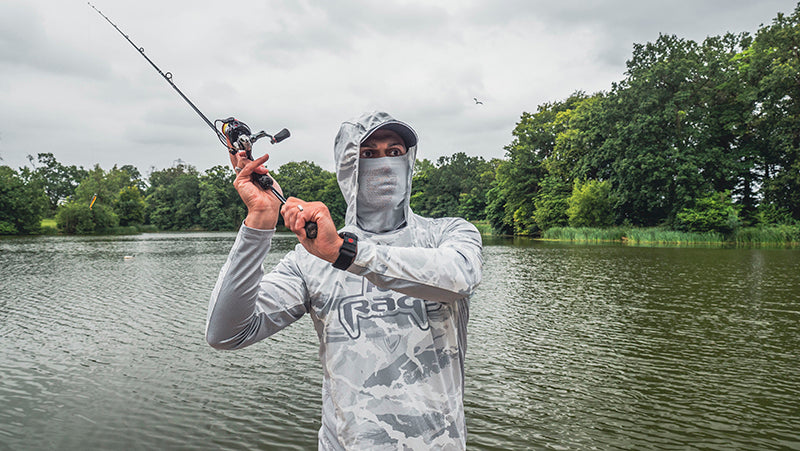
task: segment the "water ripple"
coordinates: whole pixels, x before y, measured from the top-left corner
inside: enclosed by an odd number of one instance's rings
[[[800,349],[800,259],[797,251],[640,248],[544,245],[521,241],[513,245],[486,245],[484,281],[471,302],[465,402],[471,449],[799,449]],[[14,449],[207,449],[315,448],[319,425],[321,369],[317,360],[316,334],[308,318],[253,347],[238,352],[218,352],[205,345],[203,334],[208,297],[235,236],[229,232],[80,238],[50,237],[0,240],[0,375],[0,443]],[[279,236],[265,266],[270,267],[297,242],[291,235]]]

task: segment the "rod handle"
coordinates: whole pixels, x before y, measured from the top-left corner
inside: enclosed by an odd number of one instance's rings
[[[251,176],[252,181],[265,190],[273,192],[276,197],[280,200],[282,204],[285,204],[286,200],[284,196],[273,187],[273,180],[268,174],[263,174],[253,173]],[[305,229],[307,238],[314,239],[317,237],[318,229],[316,222],[306,222],[304,227]]]

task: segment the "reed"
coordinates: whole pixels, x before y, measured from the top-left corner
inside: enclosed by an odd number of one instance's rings
[[[549,229],[543,233],[541,239],[556,241],[587,242],[619,242],[635,245],[660,244],[671,245],[726,245],[733,244],[739,246],[800,246],[800,225],[776,225],[772,226],[747,228],[740,229],[729,236],[716,232],[707,232],[703,233],[678,231],[655,227],[649,228],[622,227],[600,228],[586,228],[556,227]]]
[[[57,228],[56,220],[53,218],[45,218],[47,219],[42,219],[40,225],[43,228],[53,228],[53,229]]]
[[[484,221],[471,221],[472,224],[475,225],[481,235],[491,235],[493,234],[491,225],[488,221],[482,220]]]
[[[601,242],[622,241],[625,234],[626,229],[619,227],[606,228],[570,227],[554,227],[545,231],[542,235],[542,239],[548,240],[563,241],[594,242]]]
[[[738,245],[800,245],[800,225],[775,225],[771,226],[744,228],[737,231],[734,235],[732,240]]]
[[[687,232],[657,228],[631,228],[626,231],[625,241],[631,244],[674,244],[678,245],[693,244],[724,244],[726,241],[724,235],[716,232],[706,232],[702,233],[694,232]]]

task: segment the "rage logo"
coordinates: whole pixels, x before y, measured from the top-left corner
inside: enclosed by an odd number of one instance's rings
[[[346,297],[341,300],[338,310],[340,322],[350,337],[356,340],[361,334],[360,320],[399,315],[408,315],[415,324],[422,330],[427,330],[429,326],[426,305],[423,300],[392,291],[379,288],[364,278],[362,284],[362,294]]]

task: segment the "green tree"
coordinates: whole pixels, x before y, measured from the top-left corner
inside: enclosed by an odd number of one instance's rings
[[[535,205],[544,180],[548,175],[548,160],[555,158],[557,135],[565,132],[569,126],[570,111],[587,98],[583,92],[577,92],[564,101],[549,103],[539,106],[535,114],[524,112],[512,133],[514,139],[506,148],[509,165],[499,165],[497,176],[499,189],[492,192],[488,201],[491,211],[487,211],[487,216],[495,229],[513,230],[515,234],[530,235],[541,231],[536,221]],[[504,214],[499,214],[499,199],[503,199]],[[540,206],[548,199],[540,198]],[[503,224],[495,225],[499,219]]]
[[[495,234],[506,235],[510,235],[514,233],[513,209],[507,208],[507,203],[510,170],[512,163],[507,160],[503,160],[497,167],[495,174],[495,178],[490,187],[487,193],[487,204],[485,210],[486,219],[488,220]]]
[[[756,161],[756,172],[761,178],[760,183],[763,202],[774,206],[776,210],[789,210],[795,220],[800,219],[800,50],[800,2],[791,15],[778,14],[771,24],[760,28],[751,45],[744,53],[741,59],[741,68],[752,90],[754,106],[748,124],[756,150],[753,154]]]
[[[605,155],[614,155],[611,179],[617,202],[618,222],[626,221],[636,225],[653,225],[673,222],[678,211],[692,203],[694,199],[709,191],[741,187],[747,189],[744,182],[748,169],[743,154],[747,146],[741,135],[749,106],[747,99],[738,95],[742,90],[742,80],[737,74],[737,56],[740,49],[749,42],[746,35],[729,35],[721,37],[710,37],[700,45],[693,41],[663,35],[655,42],[635,46],[625,80],[613,86],[609,107],[609,116],[615,124],[613,132],[603,145]]]
[[[32,155],[26,156],[34,168],[32,175],[43,187],[49,201],[49,213],[54,214],[59,203],[73,195],[81,180],[86,177],[87,171],[82,167],[76,167],[75,165],[67,166],[57,161],[52,153],[39,153],[35,159]]]
[[[572,103],[572,107],[557,113],[554,120],[553,128],[557,130],[552,155],[542,160],[546,172],[539,184],[539,190],[534,199],[534,210],[533,217],[539,229],[543,230],[557,226],[564,226],[568,224],[568,200],[572,193],[573,180],[611,176],[609,163],[600,151],[611,127],[604,113],[607,97],[601,92],[588,97],[581,97]]]
[[[328,207],[332,218],[337,227],[344,227],[346,211],[347,206],[338,184],[335,173],[328,172],[325,179],[325,184],[320,192],[316,196],[310,198],[325,203]]]
[[[321,167],[310,161],[301,161],[299,162],[290,162],[280,166],[273,176],[279,183],[286,197],[292,196],[305,200],[314,200],[325,188],[326,182],[331,173],[322,169]]]
[[[12,169],[7,166],[0,166],[0,235],[30,234],[39,232],[42,217],[48,210],[48,199],[42,186],[35,180],[27,183]]]
[[[185,230],[200,226],[200,183],[198,171],[192,166],[180,164],[174,167],[150,173],[149,185],[145,199],[147,206],[147,215],[149,222],[163,230]]]
[[[246,214],[245,207],[232,184],[236,174],[227,166],[218,165],[206,171],[200,178],[200,226],[208,230],[234,230],[239,227]]]
[[[92,212],[88,207],[88,203],[72,201],[60,205],[55,217],[58,229],[62,232],[68,234],[87,234],[95,231],[95,225]]]
[[[88,234],[106,231],[115,227],[119,224],[118,218],[110,206],[102,204],[96,204],[89,208],[89,203],[81,201],[70,201],[60,205],[56,214],[56,220],[57,226],[63,233],[70,234]]]
[[[567,213],[569,220],[569,225],[573,227],[606,227],[612,225],[614,221],[614,216],[612,208],[612,203],[610,195],[610,181],[605,181],[589,180],[584,183],[575,180],[572,194],[568,200],[568,208]]]
[[[321,201],[327,205],[334,221],[338,225],[343,225],[346,211],[346,204],[340,190],[334,173],[327,171],[310,161],[288,162],[280,167],[273,176],[279,183],[286,197],[292,196],[308,201]]]
[[[136,186],[126,186],[120,190],[113,202],[113,211],[118,215],[119,221],[119,225],[123,226],[138,225],[144,224],[146,205],[141,190]]]
[[[441,156],[435,165],[426,160],[418,161],[415,167],[412,185],[411,206],[413,211],[424,216],[441,217],[451,217],[458,216],[473,220],[485,219],[486,194],[494,178],[495,168],[499,161],[486,162],[482,157],[470,157],[461,151],[450,156]]]
[[[119,168],[115,165],[112,169],[106,172],[99,165],[95,165],[92,169],[88,171],[75,190],[70,202],[69,211],[62,214],[65,218],[64,224],[81,224],[76,231],[66,233],[88,233],[104,230],[121,225],[125,226],[144,223],[145,202],[139,187],[141,183],[137,170],[132,166],[126,166]],[[82,222],[84,217],[90,217],[95,223],[93,227],[85,226]],[[84,206],[90,210],[91,215],[86,215],[78,210]]]
[[[534,220],[540,230],[544,231],[552,227],[566,226],[568,223],[567,209],[570,207],[568,201],[570,193],[568,183],[549,173],[541,182],[540,191],[538,192],[534,202],[535,209],[533,215]]]
[[[677,214],[678,227],[683,230],[694,232],[704,232],[715,231],[724,234],[729,234],[738,228],[741,224],[739,217],[739,213],[740,207],[733,204],[730,198],[730,192],[719,192],[704,197],[697,200],[692,208],[685,208]]]

